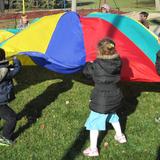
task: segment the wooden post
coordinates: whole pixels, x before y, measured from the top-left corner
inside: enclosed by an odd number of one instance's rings
[[[72,4],[71,11],[72,11],[76,12],[77,6],[77,0],[72,0]]]
[[[102,4],[102,0],[99,0],[99,9],[100,9]]]
[[[0,12],[4,12],[5,8],[4,0],[0,0]]]
[[[160,11],[160,0],[155,0],[155,2],[156,10]]]
[[[103,0],[103,4],[107,4],[107,0]]]

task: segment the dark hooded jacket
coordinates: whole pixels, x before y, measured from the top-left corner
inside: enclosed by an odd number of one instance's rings
[[[15,98],[14,89],[13,91],[14,85],[13,87],[13,82],[12,78],[20,71],[21,65],[20,61],[18,59],[14,59],[13,61],[13,65],[11,67],[9,64],[7,60],[1,61],[0,62],[0,104],[5,104],[14,99]]]
[[[155,65],[158,75],[160,75],[160,52],[159,50],[156,56],[156,64]]]
[[[118,54],[116,54],[112,55],[98,56],[96,60],[92,63],[87,63],[85,67],[84,68],[83,72],[87,77],[91,77],[93,80],[95,84],[95,86],[92,92],[91,97],[90,108],[91,110],[96,112],[105,114],[110,113],[115,113],[120,106],[121,106],[121,102],[123,97],[120,89],[118,85],[119,80],[120,81],[121,61],[121,60]]]

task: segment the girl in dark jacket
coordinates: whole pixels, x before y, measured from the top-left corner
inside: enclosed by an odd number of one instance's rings
[[[0,137],[0,145],[3,145],[8,146],[11,144],[12,144],[11,138],[16,125],[16,113],[8,106],[8,102],[9,102],[15,98],[14,92],[13,89],[13,83],[12,78],[20,71],[21,65],[20,61],[16,58],[13,59],[13,66],[9,65],[9,63],[5,58],[5,51],[2,49],[0,49],[0,118],[4,119],[6,122],[6,123],[3,128],[2,134]]]
[[[119,121],[119,118],[116,112],[121,106],[121,102],[123,97],[120,89],[118,86],[118,82],[120,81],[121,61],[121,60],[115,49],[115,43],[111,40],[106,38],[106,39],[101,40],[98,44],[98,52],[97,59],[93,62],[88,62],[85,67],[83,71],[86,76],[92,78],[95,84],[95,86],[92,92],[91,97],[90,106],[91,112],[85,124],[86,129],[91,131],[90,132],[90,147],[89,147],[83,151],[84,155],[87,156],[98,156],[99,154],[97,147],[97,142],[98,136],[100,131],[106,130],[106,121],[112,124],[113,128],[114,128],[116,133],[114,139],[120,143],[125,143],[126,139],[123,133],[122,133]]]

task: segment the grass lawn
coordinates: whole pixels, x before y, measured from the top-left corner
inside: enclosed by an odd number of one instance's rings
[[[117,0],[108,0],[108,4],[113,8],[114,8],[114,9],[118,7],[119,8],[121,9],[119,10],[126,11],[142,11],[140,10],[150,11],[154,12],[155,10],[155,0],[119,0],[121,1]],[[100,0],[87,0],[89,1],[84,0],[80,0],[77,2],[79,2],[83,5],[80,7],[85,8],[98,8],[99,6],[99,4]]]
[[[88,136],[88,132],[84,130],[83,125],[89,113],[88,102],[91,90],[92,90],[92,85],[87,85],[88,83],[81,74],[64,76],[57,75],[44,69],[34,67],[24,67],[20,74],[16,78],[16,94],[17,98],[10,104],[14,110],[18,113],[19,120],[17,126],[14,136],[17,142],[12,147],[0,147],[0,160],[78,160],[88,160],[81,153],[84,148],[88,146],[89,142]],[[126,134],[128,138],[128,144],[120,145],[113,140],[114,132],[110,126],[108,128],[108,132],[101,133],[100,142],[100,157],[96,159],[105,160],[156,160],[160,152],[160,124],[155,122],[155,117],[160,115],[159,107],[160,103],[160,94],[153,91],[160,91],[160,84],[130,84],[126,83],[122,85],[125,96],[124,107],[120,113],[121,121]],[[109,144],[108,150],[104,148],[103,145],[106,140]],[[145,93],[140,91],[145,90]],[[70,102],[67,105],[66,101]],[[3,123],[2,121],[0,127]]]
[[[89,134],[83,127],[89,112],[88,104],[91,91],[93,87],[81,74],[69,75],[62,76],[38,67],[24,67],[20,74],[16,78],[15,83],[17,84],[15,88],[17,97],[10,105],[18,114],[19,119],[14,136],[16,142],[13,146],[5,147],[0,146],[0,160],[85,160],[90,159],[83,156],[82,151],[89,145]],[[123,83],[122,87],[125,97],[121,111],[119,112],[122,125],[128,140],[128,144],[120,145],[115,142],[113,138],[115,133],[112,128],[108,125],[108,131],[101,133],[99,142],[100,154],[100,158],[92,158],[98,160],[156,160],[160,159],[160,123],[155,123],[155,117],[160,117],[160,84],[128,83]],[[153,2],[148,4],[149,0],[144,1],[137,7],[134,0],[126,0],[120,1],[116,0],[117,3],[121,10],[127,11],[142,10],[146,9],[153,12],[154,7]],[[98,0],[90,0],[88,5],[84,5],[80,7],[94,8],[98,6]],[[106,140],[109,144],[108,149],[104,148],[103,145]],[[115,8],[113,1],[109,1],[112,7]],[[0,130],[2,129],[3,121],[0,121]],[[86,2],[86,0],[80,0],[82,1]]]
[[[129,12],[134,11],[139,11],[137,12],[144,11],[148,11],[149,13],[154,12],[159,12],[155,10],[155,0],[120,0],[122,1],[116,0],[108,0],[109,5],[115,10],[117,10],[118,7],[121,11]],[[98,8],[99,8],[100,4],[99,5],[100,0],[81,0],[77,0],[78,9],[87,8],[93,9]],[[0,21],[0,28],[15,28],[17,24],[19,21],[19,19],[14,19],[10,20],[6,20]],[[101,0],[102,1],[104,0]]]

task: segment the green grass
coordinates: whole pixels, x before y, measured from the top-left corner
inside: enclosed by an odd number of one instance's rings
[[[122,1],[116,0],[109,0],[108,3],[113,9],[120,8],[120,10],[125,11],[139,11],[143,10],[151,12],[155,12],[155,0],[120,0]],[[100,0],[87,0],[88,4],[86,4],[86,0],[80,0],[79,3],[80,1],[83,5],[82,4],[81,8],[99,8],[99,4]]]
[[[88,160],[82,154],[82,150],[89,145],[88,133],[83,128],[86,119],[89,113],[88,102],[91,90],[92,90],[93,86],[87,85],[88,83],[81,74],[63,76],[55,74],[44,69],[34,67],[24,67],[22,72],[16,77],[16,99],[9,105],[18,113],[19,119],[15,132],[16,142],[12,147],[0,147],[0,160]],[[114,132],[110,127],[107,133],[101,134],[100,142],[100,157],[93,159],[108,160],[156,160],[160,152],[160,124],[155,122],[155,117],[160,116],[160,112],[159,108],[160,104],[160,84],[148,84],[126,83],[122,85],[125,96],[125,100],[122,111],[120,113],[121,121],[129,142],[123,145],[119,145],[113,140]],[[150,4],[146,6],[145,2],[137,7],[135,1],[131,0],[124,0],[122,1],[116,1],[121,9],[125,11],[141,10],[145,8],[150,11],[154,11],[154,6]],[[98,6],[98,1],[93,1],[93,4],[82,6],[88,8],[94,8]],[[110,144],[107,150],[102,146],[106,140]],[[111,0],[110,5],[114,8],[116,7]],[[4,121],[1,121],[0,128],[2,127]],[[65,103],[69,100],[69,104]],[[144,93],[140,91],[145,90]]]
[[[121,11],[129,12],[134,11],[138,11],[138,12],[142,11],[155,12],[160,12],[155,10],[155,0],[121,0],[122,1],[116,0],[109,0],[109,5],[115,10],[117,10],[117,6]],[[100,0],[78,0],[78,9],[87,8],[93,9],[98,8],[99,8],[100,4],[99,5]],[[15,22],[14,18],[13,20],[6,20],[0,21],[0,28],[14,28],[16,27],[16,23],[18,23],[18,20]],[[138,3],[136,2],[138,1]]]
[[[23,71],[16,77],[16,94],[17,98],[9,105],[18,113],[20,119],[17,124],[15,135],[17,137],[16,142],[13,146],[7,147],[0,147],[0,160],[78,160],[88,160],[81,153],[84,148],[88,146],[89,143],[88,134],[83,127],[86,119],[89,113],[88,102],[91,91],[93,87],[91,85],[87,85],[88,83],[81,74],[64,76],[55,74],[44,69],[34,67],[24,67]],[[126,83],[122,85],[126,100],[124,104],[123,113],[121,112],[120,116],[124,125],[122,126],[126,126],[125,133],[128,138],[128,143],[123,145],[118,144],[113,140],[114,132],[111,128],[108,132],[101,135],[100,152],[100,160],[155,160],[158,154],[158,150],[160,146],[160,124],[156,123],[154,119],[157,115],[160,115],[159,109],[160,99],[159,93],[153,91],[160,91],[160,87],[159,84],[128,84]],[[109,146],[107,150],[102,146],[105,141],[109,142]],[[142,90],[152,91],[150,92],[139,92]],[[69,100],[69,104],[65,103]]]

